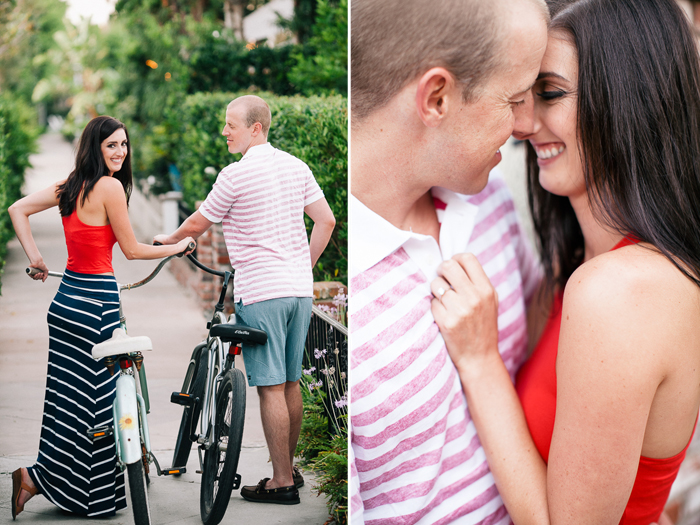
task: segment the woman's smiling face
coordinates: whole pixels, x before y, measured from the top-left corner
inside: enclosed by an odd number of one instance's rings
[[[530,141],[537,154],[539,169],[539,182],[545,190],[560,196],[575,197],[586,192],[585,184],[577,134],[577,95],[578,69],[577,54],[574,45],[560,34],[554,33],[549,36],[547,48],[542,61],[537,81],[533,88],[535,95],[535,108],[533,132],[525,138]]]
[[[125,159],[128,154],[128,145],[126,135],[124,129],[119,128],[101,143],[101,149],[105,163],[110,171],[110,176],[116,172],[120,171]]]

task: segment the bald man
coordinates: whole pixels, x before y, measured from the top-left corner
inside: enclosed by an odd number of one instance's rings
[[[328,243],[335,225],[333,213],[307,165],[293,156],[273,147],[267,140],[271,117],[269,106],[258,96],[243,96],[232,101],[227,108],[223,133],[230,153],[243,153],[242,159],[224,168],[203,204],[171,235],[158,235],[153,240],[170,245],[188,236],[197,238],[215,223],[222,222],[225,240],[235,276],[236,313],[240,322],[267,331],[268,341],[264,347],[244,348],[243,355],[249,386],[256,386],[260,397],[261,418],[273,468],[273,478],[264,478],[255,486],[244,486],[240,493],[248,501],[287,504],[300,503],[298,489],[305,482],[293,461],[302,422],[303,408],[299,384],[304,346],[310,321],[313,292],[312,269]],[[314,221],[310,242],[306,235],[304,213]]]

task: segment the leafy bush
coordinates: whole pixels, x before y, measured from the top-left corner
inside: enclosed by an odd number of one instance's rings
[[[320,493],[326,495],[329,512],[335,522],[342,525],[347,523],[348,499],[348,470],[347,391],[347,375],[342,369],[339,349],[314,349],[314,359],[307,355],[305,361],[317,365],[303,370],[301,385],[304,413],[296,454],[302,458],[302,465],[317,472],[318,486],[313,487]],[[329,414],[331,418],[329,425]]]
[[[0,276],[5,263],[6,249],[7,242],[14,236],[14,232],[7,209],[13,203],[21,197],[21,188],[24,181],[24,171],[30,166],[29,155],[35,151],[36,147],[37,130],[35,124],[36,118],[32,111],[17,99],[3,93],[0,97]]]
[[[209,35],[193,50],[189,63],[191,75],[188,91],[192,93],[203,91],[239,91],[256,89],[273,92],[279,95],[293,95],[299,91],[289,80],[288,71],[296,62],[290,55],[296,46],[284,45],[274,48],[259,46],[249,50],[245,42],[236,41],[230,31],[219,32],[215,31]]]
[[[337,224],[329,245],[314,269],[314,280],[340,280],[347,283],[347,101],[342,97],[278,97],[264,93],[260,94],[271,106],[272,124],[268,139],[272,145],[301,159],[309,165],[335,215]],[[142,144],[131,139],[135,146],[152,155],[142,166],[144,173],[158,175],[162,189],[169,189],[168,165],[175,164],[182,175],[182,185],[185,203],[193,209],[196,201],[204,199],[210,190],[219,171],[229,164],[240,159],[240,155],[233,156],[228,152],[222,132],[226,106],[236,95],[229,93],[196,93],[168,110],[163,124],[155,127]]]

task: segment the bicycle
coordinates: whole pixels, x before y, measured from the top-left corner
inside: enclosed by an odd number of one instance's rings
[[[184,406],[183,414],[173,457],[173,464],[186,464],[193,443],[198,443],[198,453],[202,480],[200,492],[200,514],[204,525],[216,525],[223,519],[232,490],[240,487],[241,477],[237,472],[245,417],[246,388],[244,375],[240,369],[235,368],[235,356],[241,354],[241,344],[254,345],[266,344],[267,332],[237,323],[234,312],[227,321],[224,311],[224,301],[229,283],[233,289],[233,271],[219,271],[207,267],[190,254],[188,258],[199,268],[209,273],[223,278],[222,289],[211,320],[207,323],[208,335],[206,340],[195,347],[190,360],[181,391],[172,393],[171,401]]]
[[[163,259],[149,276],[134,284],[118,284],[119,296],[119,311],[120,327],[115,329],[111,338],[92,347],[92,357],[96,360],[102,359],[112,376],[115,372],[115,365],[119,365],[119,377],[116,382],[116,392],[112,410],[113,417],[112,426],[108,426],[88,429],[87,433],[92,442],[112,437],[115,442],[118,468],[122,471],[126,470],[129,481],[129,489],[135,525],[150,525],[151,521],[147,487],[150,482],[150,463],[154,463],[158,475],[178,475],[186,472],[186,467],[162,469],[151,449],[147,415],[151,411],[146,380],[146,375],[142,352],[153,350],[150,338],[146,336],[131,337],[126,334],[126,319],[123,312],[121,300],[121,292],[145,285],[153,279],[170,259],[177,256],[183,256],[184,252]],[[49,271],[49,276],[62,278],[64,273]],[[26,273],[31,276],[39,272],[34,268],[27,268]],[[188,250],[194,249],[194,243],[190,243]]]

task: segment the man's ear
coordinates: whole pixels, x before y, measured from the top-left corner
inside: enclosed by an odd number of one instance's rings
[[[429,70],[420,77],[418,83],[416,93],[416,106],[419,116],[425,125],[429,127],[437,127],[446,115],[450,104],[453,100],[456,92],[456,81],[453,75],[443,67],[436,67]]]
[[[254,127],[252,134],[253,136],[257,136],[262,133],[262,124],[258,122],[256,122],[253,127]]]

